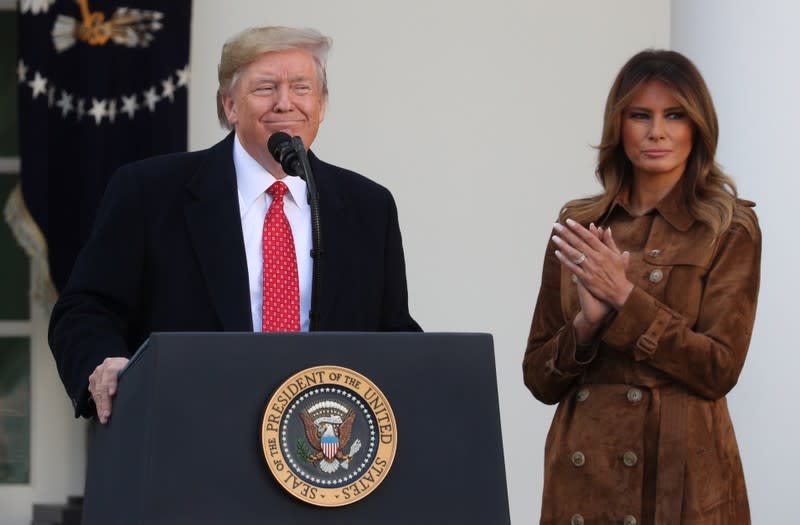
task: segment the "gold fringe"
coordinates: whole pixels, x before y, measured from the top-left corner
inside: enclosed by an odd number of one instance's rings
[[[22,197],[21,187],[18,183],[9,196],[4,209],[4,217],[17,241],[22,248],[32,261],[32,268],[30,298],[33,303],[38,305],[49,314],[58,296],[50,276],[46,241],[38,226],[29,213]]]

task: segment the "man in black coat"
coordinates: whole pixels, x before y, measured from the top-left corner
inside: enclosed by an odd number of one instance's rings
[[[327,98],[325,62],[330,40],[315,31],[276,27],[249,29],[224,44],[219,71],[218,110],[221,122],[233,132],[209,150],[156,157],[121,167],[109,183],[94,228],[52,313],[49,338],[60,375],[78,415],[97,415],[102,424],[108,421],[117,387],[117,375],[140,344],[155,331],[262,331],[262,228],[271,199],[264,191],[278,180],[289,186],[283,203],[295,244],[299,286],[299,329],[308,331],[311,290],[310,221],[304,180],[288,176],[265,148],[269,137],[279,131],[301,137],[306,148],[312,144],[324,115]],[[324,273],[319,292],[319,331],[420,331],[408,310],[404,256],[394,201],[387,189],[355,173],[322,162],[309,152],[309,161],[317,183],[324,245]]]

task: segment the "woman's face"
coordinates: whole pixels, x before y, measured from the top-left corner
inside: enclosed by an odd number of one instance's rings
[[[693,125],[681,104],[674,97],[670,89],[660,81],[652,80],[645,83],[634,95],[629,105],[622,113],[622,139],[624,150],[633,167],[634,180],[642,181],[646,177],[658,177],[673,183],[680,179],[685,169],[693,144]]]

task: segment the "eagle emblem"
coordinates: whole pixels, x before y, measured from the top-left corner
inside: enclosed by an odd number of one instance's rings
[[[349,505],[367,496],[384,480],[394,460],[397,440],[396,421],[387,398],[370,379],[356,371],[335,365],[320,365],[296,372],[278,387],[268,401],[262,417],[261,436],[264,458],[271,473],[280,486],[297,498],[309,504],[326,507]]]
[[[53,45],[59,53],[65,51],[75,45],[76,41],[81,41],[93,46],[100,46],[105,45],[110,41],[116,44],[132,48],[139,47],[148,47],[154,38],[153,33],[162,29],[163,13],[156,11],[119,7],[107,21],[105,13],[91,10],[88,4],[88,0],[75,0],[81,11],[81,20],[61,14],[57,17],[52,30]]]
[[[305,443],[299,440],[298,445],[298,455],[308,463],[315,464],[325,473],[333,473],[341,467],[347,469],[350,461],[361,447],[360,440],[356,439],[346,454],[342,451],[349,444],[356,413],[341,402],[330,400],[326,400],[315,403],[299,413],[304,427],[306,442],[315,452],[309,451]]]

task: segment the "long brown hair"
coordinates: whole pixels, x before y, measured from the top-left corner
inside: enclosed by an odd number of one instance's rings
[[[677,52],[665,50],[646,50],[636,54],[622,67],[611,88],[606,103],[602,139],[598,149],[598,159],[596,174],[604,189],[603,193],[594,197],[572,201],[565,207],[564,214],[583,224],[600,219],[620,192],[630,189],[633,175],[632,164],[624,152],[621,135],[623,113],[633,96],[644,83],[655,79],[668,87],[686,112],[694,127],[694,140],[684,173],[680,180],[687,210],[693,218],[707,225],[716,233],[724,231],[734,222],[741,224],[753,235],[756,228],[752,214],[744,212],[741,206],[736,206],[737,191],[734,181],[721,170],[715,161],[719,130],[717,117],[709,91],[699,71],[689,59]]]

